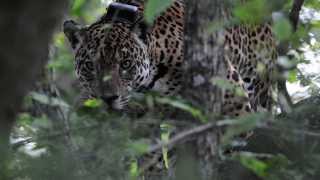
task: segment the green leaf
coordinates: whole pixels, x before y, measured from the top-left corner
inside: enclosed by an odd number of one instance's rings
[[[173,0],[148,0],[145,7],[146,7],[145,12],[144,10],[144,15],[147,22],[147,23],[152,24],[153,22],[156,18],[159,15],[164,11],[171,5],[172,1]]]
[[[132,152],[136,155],[140,155],[146,152],[147,152],[147,151],[149,147],[149,143],[147,143],[147,141],[142,139],[142,140],[135,141],[130,143],[129,145],[129,149],[134,151]]]
[[[136,180],[139,175],[139,171],[138,164],[137,160],[133,160],[130,165],[130,172],[129,170],[130,174],[130,179],[134,180],[135,178]]]
[[[216,78],[212,78],[211,81],[212,84],[219,87],[220,88],[225,90],[229,90],[233,92],[236,96],[240,97],[244,97],[246,94],[242,87],[239,87],[234,84],[233,84],[229,81],[226,79],[218,78],[214,77]]]
[[[287,78],[288,82],[293,83],[298,81],[297,76],[297,70],[291,70],[289,73],[288,80]]]
[[[39,118],[34,118],[33,122],[32,123],[33,127],[42,128],[48,128],[52,126],[51,120],[50,122],[49,119],[44,115]]]
[[[46,95],[35,92],[31,92],[29,95],[32,99],[38,101],[40,103],[47,105],[54,106],[58,106],[66,108],[69,108],[69,106],[66,102],[61,99],[56,98],[54,97],[50,97]]]
[[[252,171],[256,174],[261,177],[265,177],[267,176],[267,172],[269,165],[264,162],[260,160],[257,159],[253,154],[249,153],[240,153],[236,156],[236,160],[237,158],[241,164]]]
[[[318,10],[320,10],[320,1],[318,0],[307,0],[304,4],[304,6]]]
[[[54,44],[59,47],[60,47],[64,46],[65,42],[65,37],[64,33],[60,32],[60,33],[55,34],[54,39]]]
[[[267,1],[265,0],[247,0],[249,1],[245,1],[245,3],[242,3],[238,5],[234,8],[233,13],[237,19],[238,18],[241,22],[254,23],[258,23],[262,21],[269,14],[269,6],[267,6]]]
[[[74,0],[72,7],[72,14],[76,16],[80,16],[81,14],[81,10],[85,4],[86,2],[86,0]]]
[[[64,63],[63,63],[60,61],[51,61],[47,64],[47,68],[50,69],[60,69],[64,67]]]
[[[85,107],[93,108],[97,108],[102,106],[103,103],[102,100],[98,99],[89,99],[85,101],[84,104]]]
[[[33,120],[33,117],[28,113],[20,113],[17,118],[17,120],[18,124],[23,126],[26,125],[30,125]]]
[[[164,123],[160,125],[161,133],[161,141],[165,142],[163,143],[167,143],[169,142],[169,138],[172,130],[174,128],[169,124]],[[164,146],[163,148],[162,146],[162,155],[164,160],[165,166],[168,170],[169,168],[168,152],[168,148]]]
[[[281,18],[276,19],[273,25],[272,30],[273,28],[273,33],[275,34],[276,38],[280,40],[281,41],[287,40],[291,37],[292,33],[292,27],[288,19],[283,17]]]
[[[249,152],[239,152],[241,153],[237,153],[231,158],[238,161],[242,164],[242,165],[250,170],[256,174],[260,177],[264,179],[279,179],[278,172],[282,173],[285,171],[287,172],[292,170],[292,167],[289,166],[293,164],[289,161],[287,157],[281,154],[274,155],[272,154],[255,153]],[[264,160],[259,160],[262,159]]]
[[[237,119],[233,120],[226,120],[219,122],[218,121],[218,125],[221,125],[225,123],[225,125],[230,125],[230,127],[228,127],[226,132],[223,136],[222,139],[222,143],[225,145],[229,143],[234,137],[239,135],[242,133],[248,132],[249,131],[256,127],[258,123],[265,119],[265,114],[257,113],[253,114],[250,114],[246,116],[243,116]]]
[[[307,28],[300,24],[299,24],[296,31],[292,34],[291,40],[292,44],[292,49],[298,49],[301,45],[301,39],[305,39],[308,38],[309,29],[308,31]]]
[[[194,107],[192,107],[192,106],[177,100],[175,100],[168,98],[156,98],[156,101],[162,104],[167,104],[179,109],[183,110],[190,113],[193,116],[198,119],[202,122],[206,122],[208,121],[206,116],[200,111],[202,110],[197,109]]]

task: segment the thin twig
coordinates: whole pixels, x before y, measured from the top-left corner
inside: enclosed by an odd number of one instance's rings
[[[160,150],[165,146],[170,150],[177,144],[182,141],[190,137],[190,136],[205,132],[215,127],[225,125],[222,123],[223,124],[212,123],[209,123],[192,128],[179,133],[179,134],[176,135],[167,142],[165,142],[161,141],[160,143],[150,146],[150,148],[143,154],[149,154],[157,151]],[[141,174],[157,163],[162,154],[160,153],[156,154],[155,154],[153,158],[145,163],[143,163],[141,169],[140,167],[139,173]]]
[[[179,134],[176,135],[167,142],[163,142],[163,141],[155,145],[152,145],[148,150],[146,153],[151,153],[156,151],[162,149],[162,147],[166,146],[166,147],[170,148],[181,141],[193,135],[201,133],[206,131],[217,126],[217,124],[215,123],[206,123],[208,124],[201,125],[179,133]]]
[[[205,132],[213,128],[215,128],[227,126],[237,125],[239,124],[235,122],[238,120],[220,120],[222,121],[212,122],[202,125],[183,131],[172,137],[169,141],[165,142],[161,141],[160,143],[150,146],[148,150],[144,153],[146,154],[150,153],[155,152],[162,149],[162,147],[167,147],[171,150],[175,145],[191,136]],[[263,123],[258,125],[257,128],[268,129],[278,131],[288,131],[297,134],[301,135],[305,135],[315,137],[320,137],[320,133],[316,132],[309,131],[296,129],[289,129],[277,128],[276,124],[272,125],[267,124]]]
[[[227,126],[237,125],[236,120],[223,120],[219,121],[214,122],[216,123],[213,122],[202,125],[183,131],[171,138],[169,141],[165,142],[161,142],[157,144],[150,146],[148,150],[143,155],[155,152],[160,150],[164,147],[168,147],[168,150],[172,150],[177,144],[185,140],[194,135],[198,135],[207,131],[214,128],[218,128],[222,127]],[[299,135],[305,135],[318,138],[320,137],[320,133],[309,131],[296,129],[277,127],[276,125],[278,124],[269,125],[271,124],[259,124],[256,129],[265,129],[269,130],[282,132],[285,131],[293,133]],[[155,154],[153,158],[142,165],[142,168],[140,169],[140,173],[142,173],[152,166],[158,162],[157,160],[161,157],[161,153],[157,153],[159,154]]]

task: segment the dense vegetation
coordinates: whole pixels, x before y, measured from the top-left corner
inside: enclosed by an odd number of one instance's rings
[[[158,137],[165,144],[169,142],[178,147],[180,143],[168,141],[171,131],[182,126],[192,129],[195,124],[202,126],[209,124],[214,128],[226,127],[219,150],[223,152],[225,147],[232,144],[232,137],[248,130],[254,129],[255,134],[249,142],[245,151],[236,153],[232,156],[226,156],[222,153],[217,154],[221,167],[219,179],[238,179],[247,177],[276,180],[291,179],[297,180],[308,179],[318,179],[320,175],[320,106],[320,76],[319,69],[310,73],[308,63],[319,67],[320,51],[320,0],[308,0],[304,2],[300,15],[298,26],[295,26],[289,16],[294,0],[269,1],[263,0],[251,0],[243,5],[238,4],[234,8],[235,19],[231,22],[212,22],[207,32],[213,32],[231,24],[243,21],[257,22],[273,12],[273,30],[278,41],[281,64],[279,68],[289,87],[290,83],[301,86],[305,93],[301,97],[291,93],[290,99],[279,100],[275,112],[275,117],[268,114],[254,114],[248,117],[235,120],[228,119],[216,122],[218,116],[204,113],[204,107],[194,106],[191,102],[180,97],[166,98],[150,93],[143,96],[138,95],[132,103],[134,107],[140,107],[142,112],[136,113],[123,113],[106,111],[103,101],[97,99],[87,100],[81,108],[77,102],[80,88],[74,74],[73,58],[69,45],[60,29],[54,34],[50,48],[49,59],[30,92],[24,98],[22,108],[16,116],[16,122],[11,133],[9,157],[5,168],[0,169],[0,177],[16,180],[73,179],[135,179],[146,169],[137,166],[139,157],[157,148],[161,150],[164,161],[168,163],[168,147],[157,146],[152,140],[155,131],[159,130]],[[93,0],[89,1],[81,0],[75,0],[70,3],[69,17],[88,25],[105,12],[107,1]],[[145,16],[150,23],[158,13],[170,4],[170,0],[149,0]],[[174,108],[180,112],[176,120],[167,119],[167,114],[159,113],[159,105]],[[189,180],[195,176],[190,169],[194,167],[192,159],[182,155],[184,173],[190,172]],[[195,121],[178,121],[181,116]],[[285,93],[286,89],[282,87],[278,93]],[[223,81],[217,86],[228,86]],[[185,179],[182,174],[181,179]]]

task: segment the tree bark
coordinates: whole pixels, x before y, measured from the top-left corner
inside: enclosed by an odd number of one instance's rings
[[[0,72],[0,92],[0,143],[0,167],[1,171],[0,175],[0,179],[7,179],[5,174],[6,166],[6,162],[8,158],[9,140],[11,129],[14,123],[16,113],[19,109],[22,100],[26,93],[31,87],[37,76],[48,58],[49,46],[54,30],[60,22],[69,1],[59,0],[52,1],[46,0],[40,0],[26,1],[18,0],[16,1],[5,1],[1,3],[0,10],[0,57],[1,61]]]
[[[208,30],[211,23],[216,22],[224,22],[227,18],[225,3],[223,0],[205,0],[200,2],[189,0],[186,3],[186,8],[185,49],[186,71],[188,75],[185,81],[184,87],[186,87],[183,94],[191,100],[197,105],[206,108],[207,113],[220,113],[221,105],[221,93],[217,87],[213,86],[209,80],[213,77],[223,77],[226,73],[226,65],[224,59],[224,49],[223,45],[224,41],[223,36],[223,31],[219,31],[211,33]],[[194,93],[196,92],[203,92],[201,93]]]
[[[219,78],[225,78],[227,67],[224,58],[224,44],[223,27],[213,33],[208,31],[210,24],[217,22],[226,22],[228,16],[228,6],[224,0],[201,0],[203,1],[186,0],[185,54],[186,65],[185,74],[187,75],[184,86],[183,96],[192,101],[195,106],[202,107],[200,108],[206,112],[203,113],[218,115],[221,113],[222,99],[222,91],[217,87],[212,85],[211,81],[212,77]],[[210,179],[218,179],[218,134],[217,130],[206,133],[197,139],[196,146],[189,146],[197,148],[194,152],[198,162],[198,172],[203,180]]]

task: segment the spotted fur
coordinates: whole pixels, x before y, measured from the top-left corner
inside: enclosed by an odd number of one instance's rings
[[[75,55],[75,67],[77,76],[84,91],[88,98],[101,98],[114,109],[124,109],[129,100],[131,92],[139,92],[147,90],[152,90],[164,95],[173,95],[179,92],[183,78],[182,66],[184,59],[184,1],[176,0],[168,9],[157,18],[152,26],[147,26],[143,23],[138,24],[135,28],[126,23],[107,20],[104,16],[96,22],[89,26],[83,27],[72,21],[65,22],[64,31],[70,42]],[[223,98],[222,115],[234,117],[239,116],[263,109],[270,110],[272,102],[271,93],[273,68],[275,63],[276,55],[274,39],[272,35],[270,24],[262,25],[239,25],[225,29],[224,57],[227,67],[226,79],[234,88],[223,91]],[[139,6],[140,17],[143,17],[143,4],[141,0],[117,0],[121,2]],[[210,155],[211,147],[207,147],[211,143],[205,143],[206,139],[201,144],[201,149],[206,155]],[[242,91],[240,96],[237,90]]]
[[[143,22],[133,29],[129,24],[107,20],[104,16],[92,25],[85,27],[81,27],[73,21],[65,22],[65,32],[74,50],[76,62],[76,73],[82,86],[89,98],[94,97],[102,98],[115,109],[123,109],[128,102],[131,92],[136,91],[154,90],[164,95],[174,95],[180,90],[183,73],[182,68],[184,57],[183,49],[184,45],[184,1],[177,0],[163,13],[157,17],[153,25],[148,27]],[[274,42],[269,24],[254,26],[235,26],[225,30],[225,58],[228,70],[226,76],[229,82],[239,89],[243,90],[243,95],[239,96],[234,90],[226,90],[224,94],[222,114],[232,116],[237,116],[258,110],[261,108],[270,110],[271,106],[271,74],[276,56]],[[118,1],[139,6],[139,17],[143,17],[143,3],[139,0],[118,0]],[[109,80],[102,82],[100,76],[110,76]]]

